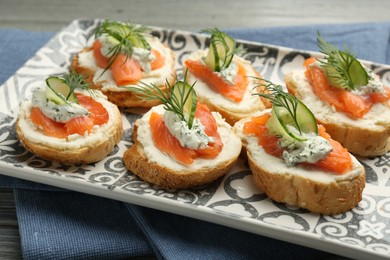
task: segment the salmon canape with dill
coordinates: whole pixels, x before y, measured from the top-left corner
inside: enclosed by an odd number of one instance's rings
[[[49,160],[71,165],[93,163],[102,160],[111,152],[122,137],[122,121],[120,112],[116,105],[111,103],[100,91],[89,89],[82,76],[75,73],[59,76],[51,76],[46,79],[46,86],[36,88],[30,97],[22,102],[16,123],[16,129],[17,135],[22,144],[30,151],[40,157]]]
[[[241,46],[237,46],[236,42],[232,37],[216,28],[212,29],[207,29],[202,31],[211,34],[210,39],[210,44],[208,50],[198,50],[190,54],[183,64],[184,69],[188,69],[188,80],[190,83],[197,82],[195,88],[199,100],[206,105],[213,111],[219,112],[229,124],[233,125],[236,121],[249,116],[258,111],[264,109],[269,105],[268,102],[260,97],[251,95],[253,91],[257,92],[250,80],[251,77],[259,77],[259,73],[255,69],[248,61],[239,56],[244,51]]]
[[[235,131],[242,139],[244,150],[248,160],[255,184],[273,200],[306,209],[313,212],[327,215],[343,213],[355,207],[362,200],[362,193],[365,186],[365,168],[340,143],[332,139],[324,126],[317,124],[315,117],[307,107],[293,95],[286,93],[280,85],[276,85],[266,80],[265,89],[268,94],[259,94],[272,101],[272,108],[257,113],[253,116],[235,123]]]
[[[149,33],[150,29],[145,26],[106,20],[104,20],[97,26],[93,32],[93,42],[92,46],[87,47],[80,52],[73,58],[72,65],[72,69],[85,76],[87,81],[91,84],[91,88],[100,90],[109,98],[107,99],[120,107],[128,108],[135,107],[141,107],[148,108],[160,103],[156,100],[152,101],[138,98],[133,92],[129,91],[126,87],[136,85],[141,81],[148,84],[152,83],[164,89],[166,82],[172,83],[176,80],[175,59],[174,54],[170,48],[162,43],[158,38],[153,36]]]
[[[162,91],[155,85],[141,86],[131,89],[144,98],[155,98],[161,100],[163,104],[153,107],[141,118],[136,120],[133,133],[133,145],[124,153],[123,160],[127,169],[145,181],[166,189],[181,189],[199,186],[212,182],[225,174],[235,163],[241,151],[241,140],[234,134],[230,125],[226,123],[218,113],[210,111],[208,107],[197,100],[194,85],[190,85],[185,81],[178,81],[167,91]]]
[[[332,138],[338,141],[352,153],[360,156],[369,157],[382,155],[390,150],[390,88],[384,85],[376,74],[347,50],[340,50],[326,41],[318,34],[318,45],[321,51],[325,56],[319,59],[313,57],[308,59],[304,63],[304,70],[298,70],[288,73],[285,78],[286,84],[289,91],[303,101],[313,112],[318,121],[325,126]]]

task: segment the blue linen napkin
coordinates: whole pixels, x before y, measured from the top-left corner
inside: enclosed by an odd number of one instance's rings
[[[225,227],[185,217],[124,203],[60,189],[0,175],[0,187],[10,187],[14,188],[23,255],[25,259],[109,258],[114,259],[133,256],[154,254],[157,258],[164,259],[280,259],[327,259],[334,258],[331,254]],[[317,50],[315,40],[318,29],[327,41],[340,46],[345,44],[353,49],[357,57],[381,63],[390,63],[390,53],[389,44],[390,24],[386,23],[368,24],[320,25],[293,27],[249,29],[232,29],[226,31],[236,38],[308,50]],[[0,37],[0,84],[10,76],[54,34],[1,29]]]

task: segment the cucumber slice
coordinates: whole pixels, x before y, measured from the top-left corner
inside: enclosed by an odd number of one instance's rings
[[[353,59],[350,64],[348,71],[349,80],[350,82],[350,86],[353,86],[352,90],[353,89],[357,86],[366,86],[368,83],[368,75],[366,71],[362,65],[357,59]],[[328,80],[331,85],[337,87],[342,87],[347,89],[351,87],[345,86],[345,82],[344,81],[340,79],[340,73],[334,68],[329,66],[325,66],[325,72]],[[339,55],[341,55],[340,59],[342,58],[342,54]],[[344,60],[346,59],[345,57]]]
[[[229,66],[234,56],[235,40],[227,34],[220,32],[220,36],[217,40],[215,35],[211,35],[211,40],[209,50],[206,56],[205,62],[208,67],[215,71],[220,71],[225,68]]]
[[[66,104],[70,102],[78,103],[76,96],[74,92],[71,92],[71,89],[69,85],[63,79],[53,76],[46,79],[47,88],[46,89],[46,95],[48,99],[57,104],[61,105]]]
[[[302,142],[308,139],[301,134],[304,133],[313,133],[318,134],[318,129],[317,125],[316,120],[313,114],[301,101],[297,100],[296,116],[297,126],[292,116],[285,107],[273,106],[272,113],[270,118],[267,123],[267,125],[273,134],[285,139],[290,142]],[[297,129],[297,131],[290,131],[291,127]],[[298,129],[302,132],[300,134]],[[292,109],[292,105],[290,102],[291,107]]]
[[[172,91],[172,96],[177,100],[179,104],[184,104],[183,107],[183,111],[187,119],[187,123],[191,129],[193,121],[194,120],[196,107],[197,103],[195,89],[194,91],[193,86],[192,86],[185,82],[181,81],[177,81],[174,85]]]
[[[233,58],[234,54],[234,49],[236,44],[234,39],[228,35],[227,34],[223,34],[224,38],[224,41],[225,45],[219,44],[221,45],[217,45],[218,54],[221,61],[222,59],[224,60],[223,63],[225,68],[229,66]]]
[[[206,56],[205,61],[206,66],[210,68],[214,71],[220,71],[220,66],[219,57],[216,45],[211,43],[209,49],[209,50]]]

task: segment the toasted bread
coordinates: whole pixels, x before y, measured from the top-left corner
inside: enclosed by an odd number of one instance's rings
[[[320,100],[314,93],[310,84],[303,71],[295,71],[286,75],[285,80],[288,91],[294,95],[304,103],[313,113],[320,124],[324,125],[330,135],[339,142],[352,153],[360,156],[369,157],[382,155],[390,150],[390,104],[386,105],[381,103],[376,103],[362,119],[353,119],[341,112],[336,111],[334,107],[325,102]]]
[[[99,161],[111,153],[114,147],[121,139],[123,130],[121,114],[116,105],[107,101],[105,96],[95,91],[95,99],[102,104],[109,114],[109,121],[103,125],[94,127],[91,133],[85,136],[75,135],[69,136],[68,139],[63,139],[47,136],[38,128],[32,122],[29,117],[31,110],[31,100],[25,100],[21,105],[16,124],[16,133],[21,143],[30,151],[40,157],[45,159],[70,165],[77,164],[86,164]]]
[[[124,153],[123,160],[127,169],[144,180],[148,182],[167,189],[183,189],[203,185],[211,182],[224,175],[235,163],[241,151],[241,141],[232,131],[231,126],[224,121],[219,114],[213,112],[213,116],[217,119],[218,131],[224,145],[223,149],[217,157],[213,159],[205,159],[197,158],[191,165],[185,165],[180,163],[154,146],[149,126],[149,119],[152,112],[155,111],[162,114],[164,110],[162,105],[153,108],[140,119],[135,122],[133,136],[133,140],[134,144]]]
[[[83,75],[88,83],[90,83],[90,87],[102,91],[108,98],[108,100],[120,107],[128,108],[137,107],[149,108],[161,103],[155,100],[146,100],[138,98],[133,92],[123,87],[117,86],[109,70],[102,74],[104,69],[98,67],[93,56],[92,47],[87,47],[75,55],[72,60],[71,68],[76,72]],[[141,81],[148,84],[153,83],[157,85],[161,89],[165,91],[166,83],[173,84],[176,79],[175,60],[175,56],[172,50],[163,44],[155,37],[151,38],[147,38],[153,48],[157,48],[165,59],[165,64],[161,68],[154,70],[150,73],[145,75]]]
[[[249,79],[249,83],[245,94],[243,98],[240,102],[234,102],[227,99],[217,92],[213,90],[204,82],[196,77],[188,70],[187,75],[187,81],[192,84],[192,83],[196,82],[194,87],[196,91],[198,100],[205,104],[213,111],[219,112],[226,121],[228,123],[232,125],[239,120],[250,116],[256,112],[264,109],[268,107],[264,100],[260,97],[252,94],[257,92],[257,88],[252,79],[254,77],[260,78],[259,73],[253,68],[249,62],[240,57],[236,56],[233,59],[245,65],[246,74]],[[206,50],[199,50],[193,53],[187,58],[190,60],[199,60],[207,54]],[[187,70],[184,64],[183,71]]]
[[[319,213],[326,215],[337,214],[345,212],[356,206],[362,198],[362,193],[365,186],[365,169],[352,155],[353,165],[353,169],[346,173],[339,175],[317,169],[297,165],[293,167],[289,167],[284,163],[283,159],[273,156],[265,152],[263,148],[258,144],[258,138],[253,135],[246,135],[243,131],[243,126],[250,118],[239,121],[233,127],[242,140],[248,160],[249,166],[252,172],[254,181],[257,187],[267,194],[272,200],[307,209],[312,212]]]

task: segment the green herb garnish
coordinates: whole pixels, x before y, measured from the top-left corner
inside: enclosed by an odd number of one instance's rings
[[[350,51],[345,49],[342,51],[327,42],[321,37],[320,32],[318,35],[317,42],[321,52],[326,55],[324,60],[320,60],[321,65],[325,70],[329,82],[332,86],[339,87],[349,90],[354,90],[358,86],[364,86],[368,84],[368,75],[366,71],[362,65]]]
[[[258,95],[271,101],[273,105],[273,107],[277,106],[278,107],[283,108],[287,111],[291,118],[294,123],[294,125],[300,133],[302,133],[300,125],[297,118],[297,109],[299,100],[293,95],[285,91],[281,85],[278,85],[264,79],[259,79],[260,85],[264,87],[263,93],[254,93],[254,95]]]
[[[109,69],[117,56],[121,53],[125,54],[127,60],[131,57],[134,51],[134,47],[150,50],[151,48],[145,37],[150,29],[146,27],[141,25],[137,25],[130,23],[123,23],[114,21],[104,20],[95,29],[92,34],[97,39],[101,36],[108,37],[112,43],[112,47],[108,53],[109,58],[107,67],[105,69],[102,74],[108,69]]]
[[[299,100],[293,95],[285,91],[281,85],[278,85],[266,80],[257,78],[260,86],[264,87],[263,93],[255,93],[252,95],[258,95],[264,98],[269,99],[272,103],[272,109],[271,118],[268,120],[267,125],[275,135],[300,142],[308,139],[302,134],[311,132],[318,134],[318,129],[315,117],[309,109]],[[291,130],[290,126],[297,130],[297,133]]]
[[[69,102],[78,103],[75,93],[75,90],[78,89],[87,90],[90,94],[94,94],[90,90],[89,86],[84,79],[83,75],[80,75],[74,72],[69,73],[71,74],[66,74],[61,77],[56,76],[52,76],[46,79],[46,83],[47,87],[46,93],[46,97],[57,104],[69,104]]]
[[[162,102],[165,110],[170,111],[178,115],[179,119],[187,123],[187,126],[191,129],[194,121],[196,106],[196,94],[194,88],[195,82],[193,85],[189,85],[186,81],[186,74],[183,81],[176,81],[172,86],[167,80],[165,90],[160,89],[155,83],[147,84],[142,82],[138,85],[133,87],[127,87],[129,90],[134,92],[138,98],[145,100],[158,100]]]
[[[224,69],[228,67],[231,63],[235,54],[241,53],[245,50],[241,47],[241,44],[238,48],[234,39],[225,33],[216,28],[210,29],[205,29],[200,32],[207,33],[211,34],[210,44],[208,53],[207,53],[205,61],[206,65],[215,71],[219,72]]]

